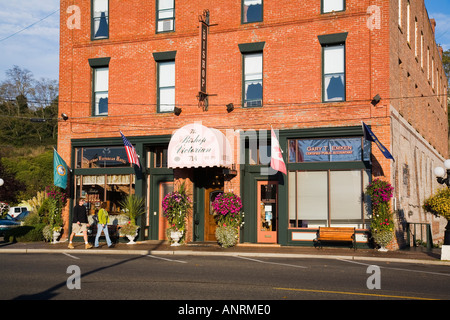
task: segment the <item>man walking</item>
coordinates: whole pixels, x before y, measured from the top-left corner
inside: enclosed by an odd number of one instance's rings
[[[85,200],[79,197],[78,201],[73,210],[72,228],[72,232],[70,236],[68,248],[70,249],[74,249],[72,242],[73,238],[76,233],[82,232],[85,242],[85,249],[89,249],[92,248],[92,245],[88,243],[87,228],[89,226],[88,223],[87,209],[85,205],[84,207]]]

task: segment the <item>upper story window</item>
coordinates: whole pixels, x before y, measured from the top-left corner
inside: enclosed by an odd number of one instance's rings
[[[340,34],[323,35],[318,37],[319,41],[322,46],[323,67],[322,76],[322,97],[324,102],[335,101],[345,101],[346,84],[345,65],[345,41],[348,33],[338,33]]]
[[[243,62],[243,90],[242,95],[243,107],[261,107],[263,98],[263,50],[266,42],[256,42],[254,43],[239,44],[239,49],[242,54]]]
[[[91,29],[92,31],[91,38],[95,40],[98,39],[105,39],[109,38],[109,0],[92,0],[92,20]]]
[[[253,53],[251,54],[244,54],[243,58],[244,60],[244,107],[258,107],[262,106],[263,90],[263,53]]]
[[[345,101],[345,44],[340,44],[336,45],[325,46],[323,49],[323,101]]]
[[[157,32],[169,32],[175,30],[175,15],[174,0],[157,0]]]
[[[345,9],[345,0],[322,0],[322,13],[327,13],[335,11],[344,11]]]
[[[259,22],[263,21],[263,0],[242,0],[242,22],[245,23]]]
[[[158,112],[173,112],[175,105],[175,61],[165,61],[158,63]]]
[[[99,67],[93,69],[94,86],[93,90],[94,96],[94,116],[104,115],[108,115],[108,97],[109,67]]]

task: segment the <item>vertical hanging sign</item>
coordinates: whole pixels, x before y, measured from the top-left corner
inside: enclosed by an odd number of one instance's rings
[[[199,16],[200,28],[200,88],[198,97],[199,101],[199,106],[202,106],[205,111],[207,110],[207,95],[208,97],[207,90],[207,42],[208,38],[209,18],[209,10],[204,10],[202,15]]]

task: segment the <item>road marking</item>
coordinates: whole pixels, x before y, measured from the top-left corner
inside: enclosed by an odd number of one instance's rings
[[[234,257],[242,259],[244,259],[257,262],[266,264],[270,264],[286,266],[300,268],[307,268],[307,267],[290,264],[278,263],[274,262],[270,262],[254,259],[246,257],[240,256],[234,256]]]
[[[425,271],[417,270],[406,269],[402,268],[398,268],[390,267],[380,266],[380,268],[395,270],[402,271],[406,271],[420,273],[424,273],[429,274],[446,276],[450,276],[450,274],[441,273]],[[344,259],[336,259],[345,262],[357,264],[367,266],[372,265],[374,264],[369,264],[353,261],[348,260]]]
[[[390,295],[374,294],[365,293],[351,292],[335,291],[323,290],[303,289],[289,288],[272,288],[275,290],[295,291],[304,292],[325,293],[337,294],[346,295],[352,295],[369,296],[385,298],[393,298],[421,300],[436,300],[438,299],[424,298],[421,297],[403,296]]]
[[[76,259],[80,259],[80,258],[67,253],[63,252],[63,254],[71,258]]]
[[[183,263],[187,263],[186,261],[176,260],[170,259],[159,257],[152,255],[146,255],[147,257],[163,260],[173,262]]]

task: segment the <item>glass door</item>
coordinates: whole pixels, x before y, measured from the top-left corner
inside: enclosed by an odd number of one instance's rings
[[[258,243],[277,243],[278,217],[278,204],[277,200],[278,192],[278,182],[274,181],[260,181],[257,183],[258,195],[257,201],[258,201],[257,209],[258,207],[257,220],[257,239]]]

